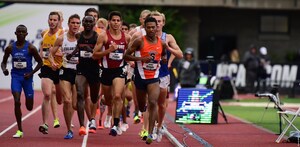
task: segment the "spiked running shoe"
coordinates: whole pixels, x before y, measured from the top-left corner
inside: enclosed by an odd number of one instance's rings
[[[122,123],[120,129],[124,132],[126,132],[129,127],[130,126],[126,123]]]
[[[123,134],[122,133],[122,132],[119,127],[115,126],[113,126],[113,127],[110,131],[109,135],[115,136]]]
[[[81,136],[86,135],[86,128],[83,126],[81,126],[79,130],[79,135]]]
[[[89,124],[89,133],[96,133],[96,123],[95,119],[91,119],[91,120]]]
[[[23,132],[22,132],[19,130],[18,129],[15,135],[13,135],[13,138],[22,138],[23,136]]]
[[[60,126],[59,120],[58,119],[54,119],[53,127],[55,128],[59,128]]]
[[[134,115],[134,124],[137,124],[141,122],[140,118],[137,114],[135,117]]]
[[[64,139],[72,139],[73,137],[73,133],[70,129],[64,137]]]
[[[148,135],[148,137],[146,139],[146,144],[151,144],[153,141],[152,135]]]
[[[46,124],[41,125],[39,127],[39,131],[44,134],[48,134],[48,125]]]
[[[158,130],[157,137],[156,141],[159,142],[161,142],[163,134],[164,134],[163,129],[162,128]]]
[[[139,134],[142,140],[146,140],[148,135],[149,134],[147,130],[144,129],[142,130],[141,131]]]
[[[112,116],[107,115],[104,122],[104,128],[111,128],[111,122]]]

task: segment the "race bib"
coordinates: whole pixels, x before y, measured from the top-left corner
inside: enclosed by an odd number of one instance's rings
[[[66,61],[69,63],[73,64],[77,64],[78,62],[78,57],[71,57],[70,60]]]
[[[27,62],[26,61],[24,62],[20,62],[14,61],[13,64],[14,68],[19,69],[25,69],[27,66]]]
[[[123,58],[123,53],[110,53],[109,56],[110,59],[115,60],[122,60]]]
[[[49,56],[49,48],[43,48],[43,53],[42,51],[43,55],[43,58],[48,58]]]
[[[65,70],[61,69],[60,68],[59,75],[63,75],[64,71]]]
[[[149,70],[156,70],[158,66],[158,64],[156,63],[144,63],[143,66],[144,69]]]
[[[84,50],[80,51],[80,56],[84,58],[91,58],[92,57],[92,53],[87,51],[82,51]]]

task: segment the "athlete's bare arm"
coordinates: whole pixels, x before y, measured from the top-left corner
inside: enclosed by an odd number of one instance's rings
[[[127,45],[130,41],[131,39],[131,36],[128,34],[125,34],[126,41]]]
[[[39,54],[36,47],[32,44],[30,42],[28,49],[29,49],[29,53],[33,56],[36,62],[38,63],[33,70],[29,73],[25,73],[24,77],[27,78],[32,77],[34,73],[35,73],[41,68],[43,64],[42,59]]]
[[[39,50],[40,52],[39,53],[41,58],[43,58],[43,45],[42,47],[43,43],[43,40],[40,42]],[[43,39],[45,33],[46,33],[46,30],[42,31],[41,35]]]
[[[57,69],[59,64],[55,63],[54,58],[55,55],[56,57],[57,52],[62,45],[63,41],[64,37],[63,39],[63,34],[59,36],[56,40],[54,44],[55,45],[48,50],[50,50],[49,59],[50,63],[51,61],[52,67],[56,67],[57,67]]]
[[[104,56],[114,51],[118,48],[116,43],[114,42],[113,41],[109,47],[109,49],[102,51],[102,48],[107,41],[108,39],[106,32],[104,32],[102,33],[98,36],[97,42],[94,48],[94,50],[92,58],[95,59],[100,59]]]
[[[163,49],[162,50],[161,59],[163,63],[167,63],[168,62],[167,57],[167,53],[166,52],[168,49],[169,48],[165,42],[162,42],[162,45]]]
[[[136,57],[132,54],[136,51],[142,48],[144,43],[143,42],[142,38],[140,36],[138,39],[137,37],[134,41],[133,39],[132,42],[129,46],[125,53],[124,58],[125,60],[130,61],[135,61],[150,62],[152,58],[150,55],[147,57]]]
[[[5,76],[6,76],[10,73],[9,72],[7,69],[7,61],[12,51],[12,44],[11,44],[7,47],[6,47],[3,58],[1,65],[1,68]]]
[[[167,34],[166,38],[167,42],[166,42],[169,47],[168,50],[176,57],[180,59],[183,58],[183,54],[175,39],[171,34]]]
[[[78,51],[79,53],[79,48],[77,43],[75,50],[70,54],[69,54],[66,56],[67,60],[70,60],[72,56],[73,57]],[[79,32],[75,34],[75,38],[78,40],[79,40],[81,33],[82,32]]]

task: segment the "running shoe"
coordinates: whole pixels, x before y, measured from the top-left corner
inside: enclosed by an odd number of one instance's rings
[[[152,138],[154,140],[156,140],[158,135],[157,130],[157,123],[153,129]]]
[[[163,129],[162,128],[158,130],[157,137],[156,141],[159,142],[161,142],[162,138],[162,137],[164,133]]]
[[[44,134],[48,134],[48,125],[46,124],[41,125],[39,127],[39,131]]]
[[[124,132],[126,132],[129,127],[130,126],[126,123],[122,123],[120,129]]]
[[[91,119],[91,120],[89,124],[89,133],[96,133],[96,123],[95,119]]]
[[[13,138],[22,138],[23,136],[23,132],[22,132],[19,130],[18,129],[15,135],[13,135]]]
[[[134,124],[137,124],[141,122],[140,118],[137,114],[135,117],[134,115]]]
[[[81,136],[86,135],[86,128],[83,126],[81,126],[79,130],[79,135]]]
[[[113,127],[110,131],[109,135],[115,136],[120,135],[122,134],[122,130],[118,127],[117,126],[113,126]]]
[[[55,128],[59,128],[60,126],[59,119],[54,119],[53,127]]]
[[[103,129],[105,128],[101,125],[100,127],[100,125],[96,128],[99,129]]]
[[[107,115],[104,122],[104,128],[111,128],[111,122],[112,116]]]
[[[152,135],[148,135],[146,139],[146,144],[151,144],[153,142],[153,138]]]
[[[103,121],[99,120],[97,129],[104,129],[103,125],[102,127],[102,122]]]
[[[73,133],[70,129],[64,137],[64,139],[72,139],[73,137]]]
[[[139,134],[142,140],[146,140],[148,135],[149,134],[147,130],[144,129],[142,130],[141,131]]]

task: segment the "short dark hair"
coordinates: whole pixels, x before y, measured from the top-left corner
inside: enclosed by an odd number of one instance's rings
[[[94,12],[97,13],[98,19],[100,18],[100,14],[99,11],[94,8],[89,8],[85,11],[84,15],[86,16],[89,15],[90,12]]]
[[[113,11],[109,13],[108,16],[108,20],[111,20],[113,16],[119,16],[122,21],[122,17],[120,12],[118,11]]]
[[[21,24],[19,24],[16,28],[17,31],[17,28],[22,27],[26,28],[26,32],[27,31],[27,27],[25,25]]]
[[[127,26],[128,30],[129,28],[129,24],[128,23],[123,21],[122,24],[122,26]]]
[[[154,17],[148,16],[147,16],[144,22],[144,25],[146,25],[146,23],[151,22],[155,22],[157,26],[157,21]]]
[[[57,15],[58,17],[59,22],[61,19],[61,18],[60,14],[56,11],[53,11],[49,13],[48,19],[49,19],[51,15]]]
[[[68,23],[70,23],[70,20],[74,18],[76,18],[80,20],[80,16],[78,14],[74,14],[70,16],[68,20]]]

